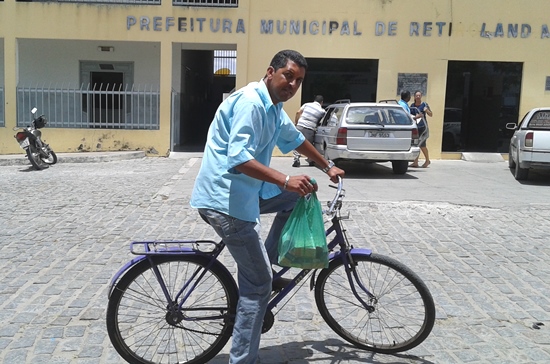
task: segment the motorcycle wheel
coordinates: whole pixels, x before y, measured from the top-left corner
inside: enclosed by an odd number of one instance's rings
[[[48,167],[48,165],[44,164],[39,151],[32,143],[26,150],[27,156],[33,167],[37,170],[41,170]]]
[[[53,164],[57,163],[57,157],[54,151],[49,148],[51,147],[47,146],[46,148],[48,152],[48,157],[46,158],[41,155],[40,157],[43,162],[49,165],[53,165]]]

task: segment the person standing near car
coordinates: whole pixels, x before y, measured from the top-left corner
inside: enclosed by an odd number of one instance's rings
[[[299,197],[317,190],[317,184],[312,184],[310,175],[289,176],[269,166],[275,145],[285,154],[295,149],[312,160],[336,183],[339,176],[344,177],[344,171],[325,160],[297,129],[283,109],[283,103],[293,97],[303,81],[308,64],[301,54],[292,50],[283,50],[274,55],[263,79],[258,82],[253,82],[235,92],[220,104],[209,129],[200,170],[196,178],[190,202],[191,206],[198,209],[200,216],[210,225],[223,240],[237,265],[239,294],[229,359],[230,364],[252,364],[258,361],[262,325],[272,289],[272,271],[271,264],[277,262],[277,246],[280,234]],[[261,235],[260,214],[276,213],[264,245]]]
[[[421,91],[416,91],[414,95],[414,101],[410,105],[411,114],[415,116],[419,116],[421,117],[416,119],[419,130],[419,135],[423,140],[420,145],[420,148],[424,157],[425,161],[422,166],[423,168],[427,168],[431,162],[429,156],[429,152],[426,143],[429,135],[428,134],[427,116],[433,117],[432,111],[427,103],[422,101],[422,97],[423,95]],[[418,156],[411,165],[411,167],[419,167],[418,160]],[[424,132],[426,134],[423,136]]]
[[[316,95],[313,102],[303,104],[296,114],[295,119],[296,127],[304,136],[306,140],[313,144],[317,126],[319,122],[325,114],[325,111],[322,106],[324,100],[322,95]],[[294,156],[293,167],[300,167],[300,159],[301,155],[298,151],[294,150],[293,153]],[[309,166],[313,165],[313,161],[308,160]]]

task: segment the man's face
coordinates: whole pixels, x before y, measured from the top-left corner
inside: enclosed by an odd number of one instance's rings
[[[267,76],[265,80],[269,94],[270,94],[273,104],[277,104],[280,102],[284,102],[290,99],[296,93],[303,81],[305,74],[305,68],[299,66],[291,60],[288,60],[286,66],[280,68],[276,71],[270,66],[267,71]]]

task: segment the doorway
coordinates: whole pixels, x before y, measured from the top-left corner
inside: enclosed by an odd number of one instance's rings
[[[505,124],[511,122],[518,123],[519,106],[523,63],[513,62],[449,61],[448,66],[442,145],[442,152],[470,152],[507,153],[509,148],[509,142],[513,132],[506,129]]]
[[[203,151],[207,138],[208,129],[218,107],[223,100],[224,96],[234,90],[236,82],[235,67],[236,51],[230,51],[232,56],[227,56],[227,51],[205,50],[182,50],[181,57],[181,80],[179,132],[179,143],[173,147],[175,151]],[[222,59],[227,60],[226,64]]]
[[[91,72],[90,74],[92,95],[90,95],[92,116],[91,123],[118,123],[122,122],[121,117],[123,118],[125,114],[123,111],[124,105],[124,97],[116,92],[123,90],[123,72],[110,72]]]
[[[126,115],[129,111],[130,101],[119,92],[133,85],[133,72],[134,66],[133,62],[80,61],[80,82],[83,88],[87,91],[82,96],[82,112],[87,116],[89,128],[120,128],[125,121]]]
[[[307,58],[308,68],[305,78],[302,85],[302,95],[301,104],[313,101],[314,95],[323,95],[324,101],[324,106],[328,105],[337,100],[344,99],[348,99],[353,102],[372,102],[376,101],[376,97],[378,66],[378,60],[368,59],[339,59],[317,58]]]

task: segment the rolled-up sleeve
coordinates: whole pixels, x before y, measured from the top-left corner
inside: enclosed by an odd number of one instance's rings
[[[294,124],[283,109],[280,116],[281,118],[281,132],[277,141],[277,146],[281,151],[281,152],[286,154],[300,146],[305,140],[305,138],[302,133],[297,130]]]

